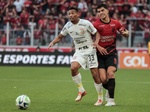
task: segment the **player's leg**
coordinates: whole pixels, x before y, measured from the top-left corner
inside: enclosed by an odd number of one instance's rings
[[[115,86],[115,73],[117,70],[117,55],[110,55],[112,56],[108,56],[106,60],[106,64],[105,64],[107,68],[107,75],[108,81],[107,84],[108,82],[107,88],[108,86],[109,99],[108,97],[107,104],[104,106],[112,106],[116,105],[114,100]]]
[[[88,56],[88,61],[89,67],[91,71],[92,76],[94,80],[94,85],[98,94],[98,99],[96,103],[94,105],[98,106],[102,104],[103,100],[103,89],[102,84],[100,78],[98,67],[98,61],[96,53],[97,52],[90,54]]]
[[[86,66],[86,62],[82,55],[78,52],[75,52],[75,53],[72,60],[71,65],[71,70],[72,78],[74,82],[78,88],[78,95],[75,100],[76,102],[77,100],[77,102],[81,100],[83,96],[85,96],[87,94],[83,86],[82,81],[82,77],[80,73],[79,74],[79,69],[82,65],[82,69],[83,67],[85,70]]]
[[[107,85],[108,85],[107,80],[107,73],[105,63],[105,58],[106,60],[105,56],[98,55],[98,60],[99,64],[98,69],[99,67],[99,73],[101,81],[103,86],[106,90],[106,93],[107,93],[107,88],[108,90]],[[108,98],[106,96],[109,96],[109,94],[108,94],[105,95],[105,102]]]
[[[109,89],[107,87],[107,73],[105,69],[103,68],[99,68],[100,79],[101,79],[103,86],[105,89]]]
[[[86,95],[86,92],[83,86],[82,81],[82,77],[78,70],[79,70],[80,66],[81,67],[79,63],[77,62],[72,62],[71,65],[71,72],[73,81],[76,85],[78,88],[78,95],[75,100],[76,101],[78,102],[79,101],[83,98],[82,97]]]
[[[106,70],[103,68],[99,68],[100,79],[101,79],[103,87],[106,89],[105,100],[106,102],[108,98],[109,98],[108,89],[108,84]]]
[[[108,80],[108,85],[109,99],[107,100],[107,104],[104,106],[112,106],[116,105],[114,100],[115,86],[115,74],[114,76],[116,69],[114,66],[110,66],[110,68],[109,66],[107,70]]]
[[[96,106],[100,106],[102,104],[103,100],[103,89],[102,84],[100,79],[99,74],[98,68],[91,68],[90,71],[91,69],[91,73],[94,80],[94,85],[98,94],[98,99],[96,103],[94,105]]]

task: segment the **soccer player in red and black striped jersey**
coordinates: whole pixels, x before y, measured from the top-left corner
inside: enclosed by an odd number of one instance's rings
[[[116,37],[117,31],[119,31],[121,35],[127,38],[129,35],[129,31],[122,26],[118,20],[115,20],[109,17],[109,13],[108,6],[105,4],[100,4],[97,6],[97,10],[98,20],[97,20],[93,23],[98,32],[100,33],[101,37],[101,38],[99,42],[97,42],[97,48],[98,52],[97,52],[99,64],[99,70],[101,79],[103,83],[103,87],[108,90],[109,96],[109,97],[105,106],[112,106],[116,105],[114,100],[115,82],[115,75],[114,75],[117,70],[117,58],[116,41]]]

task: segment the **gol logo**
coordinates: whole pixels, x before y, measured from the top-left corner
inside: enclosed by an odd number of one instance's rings
[[[148,54],[138,53],[121,53],[120,56],[120,68],[148,68],[150,63],[149,59],[149,55]]]

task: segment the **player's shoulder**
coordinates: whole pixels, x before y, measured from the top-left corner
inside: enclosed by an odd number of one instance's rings
[[[71,21],[68,21],[64,26],[64,27],[69,28],[74,25],[73,24]]]
[[[83,24],[92,23],[88,20],[84,19],[80,19],[79,23],[81,24],[82,22]]]
[[[102,24],[103,23],[99,20],[101,19],[96,18],[96,19],[93,23],[94,25],[98,24]]]
[[[116,19],[111,18],[111,22],[114,23],[121,23]]]

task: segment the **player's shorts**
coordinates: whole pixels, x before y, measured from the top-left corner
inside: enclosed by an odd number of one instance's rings
[[[70,62],[75,62],[75,61],[79,63],[83,69],[89,70],[87,69],[92,68],[97,68],[98,66],[98,61],[96,51],[96,49],[92,47],[88,47],[87,49],[77,49],[73,56],[72,61]]]
[[[118,56],[116,55],[98,55],[98,62],[99,64],[98,68],[103,68],[107,70],[107,68],[110,66],[114,66],[117,70],[118,60]]]

